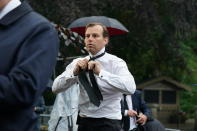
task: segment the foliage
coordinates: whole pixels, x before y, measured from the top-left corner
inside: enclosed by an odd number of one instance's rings
[[[112,15],[109,17],[114,17],[113,14],[115,15],[117,19],[123,20],[125,25],[129,28],[130,32],[127,37],[117,38],[111,38],[112,43],[110,51],[126,60],[129,66],[129,70],[130,69],[138,82],[142,81],[146,79],[152,78],[163,75],[166,76],[170,76],[176,79],[176,74],[182,74],[183,69],[185,69],[186,63],[184,58],[181,54],[179,44],[176,36],[174,31],[169,31],[170,26],[168,26],[170,22],[166,23],[162,18],[160,23],[157,22],[150,24],[152,19],[140,18],[140,14],[136,14],[131,9],[122,10],[114,9],[114,11],[110,10],[110,14],[105,15]],[[172,65],[178,65],[175,67]],[[132,20],[132,24],[130,24],[131,22]],[[119,14],[120,16],[116,15]],[[120,46],[121,43],[121,48]]]
[[[172,112],[170,116],[169,117],[169,121],[168,119],[169,123],[173,124],[171,123],[175,124],[180,123],[182,124],[186,122],[185,121],[187,120],[187,114],[184,112]]]
[[[182,52],[185,58],[186,60],[187,58],[187,68],[189,69],[188,71],[183,74],[185,74],[183,78],[182,76],[182,82],[187,84],[191,86],[192,90],[191,92],[185,92],[181,94],[181,97],[184,99],[181,99],[181,105],[182,109],[190,114],[190,117],[194,117],[194,114],[197,108],[197,88],[192,84],[197,84],[197,42],[196,44],[197,38],[197,33],[193,33],[193,35],[188,40],[184,41],[183,40],[182,48]]]
[[[193,87],[191,92],[182,92],[181,97],[182,98],[181,101],[181,108],[183,111],[188,113],[189,117],[193,117],[193,118],[195,117],[195,113],[197,106],[197,91],[196,87]]]

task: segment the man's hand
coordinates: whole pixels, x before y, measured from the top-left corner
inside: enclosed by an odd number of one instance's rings
[[[147,120],[147,116],[142,113],[140,113],[138,117],[140,118],[136,121],[136,122],[142,125],[144,125],[145,124]]]
[[[75,75],[78,75],[80,71],[80,69],[85,70],[87,69],[88,65],[88,60],[86,59],[82,59],[84,60],[79,60],[76,65],[73,71],[74,76]]]
[[[93,71],[96,75],[100,75],[99,74],[101,70],[101,64],[97,61],[89,61],[88,64],[88,70],[93,70]]]
[[[136,117],[137,116],[137,112],[133,110],[128,110],[127,113],[128,116],[131,117]]]

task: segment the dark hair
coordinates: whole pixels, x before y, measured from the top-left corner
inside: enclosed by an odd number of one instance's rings
[[[103,37],[108,37],[109,39],[109,33],[106,26],[101,23],[95,23],[97,22],[93,23],[90,23],[86,25],[85,31],[85,33],[88,27],[94,27],[92,26],[100,25],[103,29]]]

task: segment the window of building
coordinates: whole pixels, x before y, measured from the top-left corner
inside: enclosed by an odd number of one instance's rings
[[[162,91],[162,104],[176,104],[176,91]]]
[[[157,90],[145,90],[144,93],[144,100],[148,103],[159,103],[159,91]]]

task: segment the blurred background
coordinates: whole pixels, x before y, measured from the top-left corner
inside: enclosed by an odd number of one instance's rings
[[[174,128],[188,131],[197,130],[197,0],[41,0],[27,0],[34,9],[54,23],[59,24],[66,28],[71,23],[78,18],[88,16],[105,16],[117,19],[129,30],[128,34],[120,36],[115,36],[110,38],[110,43],[107,48],[108,52],[117,55],[126,61],[130,71],[133,75],[137,84],[137,88],[143,91],[143,96],[149,105],[153,112],[154,117],[158,118],[167,128]],[[59,74],[64,71],[66,64],[70,62],[74,56],[86,55],[76,45],[72,44],[65,46],[64,39],[61,43],[59,57],[52,81]],[[53,105],[55,95],[50,90],[45,92],[44,96],[46,105],[49,109],[48,114],[50,113],[50,109]]]

